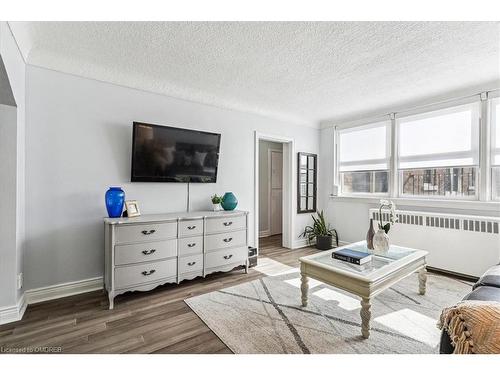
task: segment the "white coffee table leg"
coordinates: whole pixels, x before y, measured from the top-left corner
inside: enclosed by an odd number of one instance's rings
[[[301,273],[301,296],[302,306],[305,307],[307,306],[308,300],[308,288],[309,290],[308,282],[308,278],[305,274]]]
[[[370,310],[371,306],[370,299],[368,298],[362,298],[361,305],[361,309],[360,313],[361,319],[361,329],[362,335],[365,339],[369,338],[370,332],[370,328],[371,312]]]
[[[419,294],[421,295],[423,295],[427,292],[426,291],[427,272],[425,267],[419,271],[418,279],[419,277]]]

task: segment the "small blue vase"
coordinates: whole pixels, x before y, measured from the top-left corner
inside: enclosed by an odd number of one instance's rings
[[[221,205],[223,209],[227,211],[231,211],[235,209],[238,203],[238,201],[234,194],[231,192],[226,192],[223,197],[223,199]]]
[[[123,190],[119,187],[110,187],[105,195],[105,201],[108,214],[109,218],[114,218],[121,217],[123,210],[124,203],[125,199],[125,194]]]

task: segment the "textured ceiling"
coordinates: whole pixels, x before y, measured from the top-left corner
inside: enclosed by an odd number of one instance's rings
[[[29,64],[131,87],[227,108],[253,112],[294,122],[315,125],[326,119],[345,119],[446,93],[484,85],[497,85],[499,81],[499,23],[489,22],[191,22],[9,22],[22,52]]]

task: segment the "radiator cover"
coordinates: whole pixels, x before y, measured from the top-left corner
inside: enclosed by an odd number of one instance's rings
[[[479,277],[491,266],[500,263],[500,218],[423,212],[396,210],[398,221],[389,231],[390,243],[398,245],[425,250],[429,252],[427,259],[428,266],[460,274]],[[375,224],[379,219],[379,209],[369,209],[369,217],[374,219]],[[382,219],[387,223],[389,216],[388,212],[382,211]]]

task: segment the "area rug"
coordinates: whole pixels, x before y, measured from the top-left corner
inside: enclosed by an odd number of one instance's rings
[[[442,309],[460,300],[472,288],[470,283],[429,273],[426,296],[418,295],[418,279],[416,274],[398,282],[395,286],[379,294],[372,302],[372,316],[370,338],[363,339],[360,332],[359,297],[310,279],[309,286],[309,302],[306,308],[300,306],[300,275],[297,269],[288,267],[274,261],[263,259],[261,263],[261,271],[271,276],[184,300],[189,306],[234,353],[271,353],[275,354],[288,353],[437,353],[440,333],[435,324]]]

